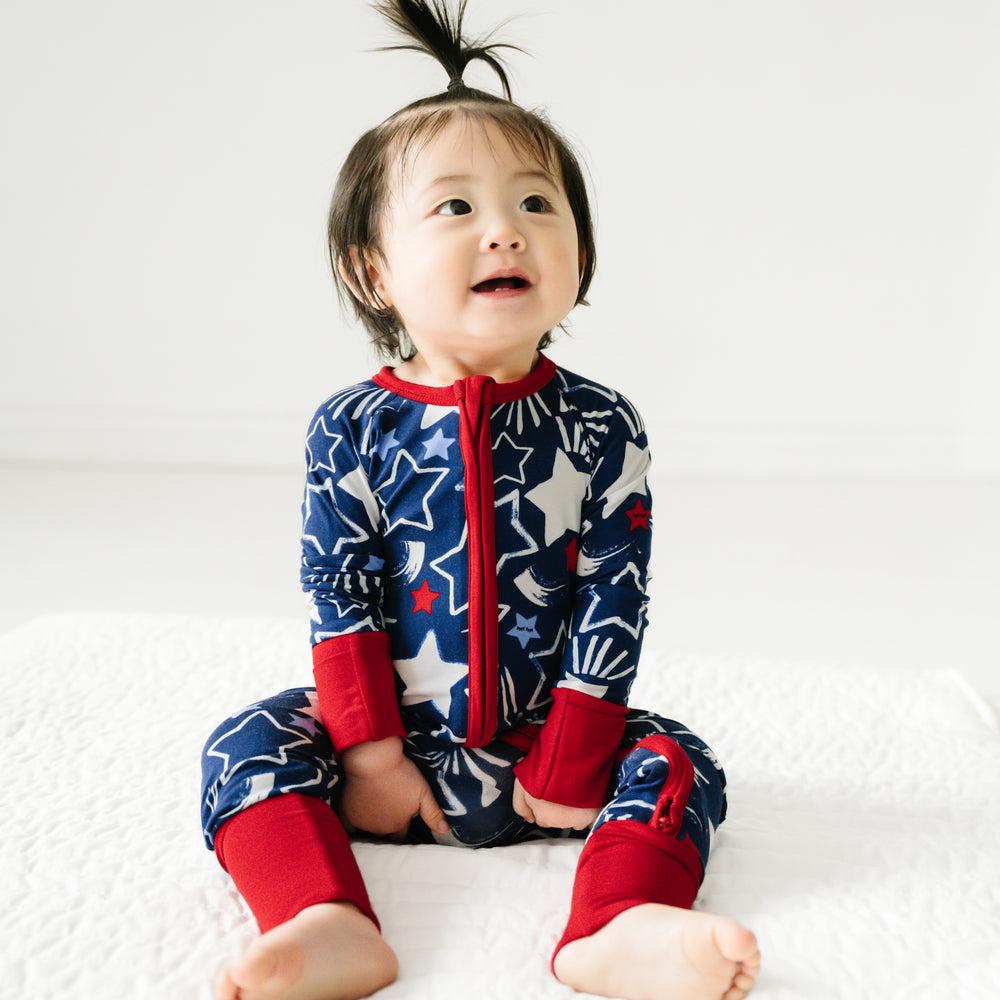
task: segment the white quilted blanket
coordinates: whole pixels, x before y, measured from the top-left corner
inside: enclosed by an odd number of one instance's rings
[[[730,781],[730,818],[722,829],[697,906],[733,915],[757,931],[765,958],[755,997],[761,1000],[985,1000],[996,996],[1000,963],[1000,735],[987,710],[954,673],[872,674],[823,667],[662,654],[648,648],[634,702],[685,721],[711,743],[724,761]],[[7,1000],[202,1000],[220,965],[256,935],[252,920],[199,838],[198,759],[203,739],[223,714],[268,693],[310,681],[305,628],[287,620],[128,616],[61,616],[38,619],[0,639],[0,673],[4,697],[0,996]],[[455,848],[358,845],[359,859],[387,937],[401,959],[401,977],[380,998],[567,999],[574,995],[548,975],[548,958],[566,915],[578,844],[559,842],[475,852]]]

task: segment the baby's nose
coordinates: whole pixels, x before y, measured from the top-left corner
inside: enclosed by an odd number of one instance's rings
[[[503,249],[520,250],[524,248],[525,242],[523,235],[510,221],[503,219],[498,219],[484,231],[481,247],[485,250],[494,250]]]

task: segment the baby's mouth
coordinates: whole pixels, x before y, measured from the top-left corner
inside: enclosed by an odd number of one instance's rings
[[[529,287],[530,283],[524,278],[516,276],[498,277],[490,278],[480,282],[473,286],[472,291],[479,293],[487,293],[508,290],[514,290],[523,289]]]

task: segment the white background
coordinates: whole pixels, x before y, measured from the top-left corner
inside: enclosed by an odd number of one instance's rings
[[[985,0],[691,2],[565,0],[472,2],[467,24],[476,33],[516,15],[501,34],[533,53],[509,55],[516,99],[543,108],[580,146],[596,189],[599,267],[591,295],[552,354],[559,363],[624,389],[646,414],[661,467],[682,475],[918,477],[949,480],[1000,476],[1000,6]],[[361,0],[200,0],[193,2],[6,0],[0,22],[3,131],[0,459],[282,466],[299,463],[304,426],[315,405],[333,390],[371,373],[376,364],[364,337],[338,310],[325,258],[325,214],[336,170],[358,134],[406,103],[445,86],[443,71],[419,54],[370,52],[395,37]],[[492,86],[487,69],[469,79]]]
[[[957,667],[1000,706],[1000,11],[992,0],[627,0],[470,0],[469,27],[476,33],[512,17],[502,36],[532,51],[509,56],[516,98],[544,109],[578,145],[594,181],[599,261],[590,299],[550,353],[566,367],[623,389],[644,412],[652,441],[657,512],[650,642],[664,648],[898,669]],[[397,40],[362,0],[89,0],[6,0],[0,8],[0,276],[0,631],[45,612],[96,611],[305,615],[297,578],[302,439],[314,407],[331,392],[371,374],[377,364],[364,335],[340,315],[326,261],[325,216],[337,169],[358,134],[409,102],[445,86],[443,71],[421,55],[369,51]],[[493,86],[485,69],[469,80]],[[305,637],[302,682],[310,680]]]

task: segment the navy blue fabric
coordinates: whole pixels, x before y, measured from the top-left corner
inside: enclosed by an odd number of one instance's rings
[[[619,394],[553,365],[550,381],[524,397],[492,404],[488,417],[493,495],[496,579],[497,693],[493,733],[543,721],[554,685],[563,684],[618,704],[626,704],[639,658],[646,616],[652,499],[646,477],[650,461],[644,425],[631,403]],[[301,580],[311,602],[313,644],[365,631],[387,631],[405,726],[448,735],[455,743],[464,744],[468,726],[470,607],[482,597],[471,584],[466,479],[480,474],[472,456],[461,454],[460,406],[426,403],[368,380],[335,394],[316,410],[307,441],[307,475],[304,500]]]
[[[207,847],[212,848],[216,831],[225,820],[258,802],[289,792],[316,796],[336,810],[344,777],[318,713],[315,689],[298,687],[247,707],[223,722],[207,741],[203,756],[203,829]],[[414,732],[406,739],[404,750],[428,781],[458,843],[468,847],[496,846],[560,834],[525,822],[512,810],[513,769],[525,752],[499,739],[484,748],[469,749],[429,734]],[[725,777],[712,751],[696,736],[677,723],[649,712],[629,711],[622,747],[633,747],[616,769],[614,790],[592,829],[612,820],[627,819],[650,823],[661,790],[670,778],[669,760],[639,743],[646,737],[661,733],[677,741],[694,765],[695,777],[679,837],[690,839],[705,864],[713,835],[725,813]],[[430,840],[424,825],[416,823],[411,831],[412,840]]]
[[[449,389],[416,388],[384,373],[331,396],[316,412],[307,441],[307,478],[303,508],[302,583],[312,603],[312,642],[336,642],[365,631],[388,633],[401,718],[408,734],[404,750],[426,777],[459,843],[469,846],[501,845],[554,834],[524,822],[512,809],[513,769],[525,753],[498,737],[527,723],[544,726],[556,685],[621,706],[627,705],[645,630],[652,500],[647,481],[650,459],[642,419],[624,396],[543,361],[525,381],[494,386],[473,414],[461,380]],[[250,706],[223,722],[205,745],[202,829],[209,848],[221,823],[251,805],[290,791],[317,797],[337,809],[343,779],[312,688],[298,688]],[[661,733],[677,741],[692,761],[695,777],[678,836],[690,840],[705,862],[713,834],[725,812],[724,777],[712,752],[683,726],[657,715],[630,710],[621,747],[633,748],[617,767],[596,827],[624,818],[649,823],[671,770],[668,758],[639,744],[647,736]],[[495,689],[483,694],[477,724],[485,746],[470,747],[470,690],[482,675],[470,666],[472,619],[497,636],[499,647],[484,661]],[[466,493],[474,487],[496,519],[482,535],[482,551],[469,552],[472,529],[483,521],[467,518]],[[469,567],[491,568],[495,560],[495,596]],[[469,426],[489,432],[479,451],[469,446]],[[427,840],[428,830],[415,822],[412,837]]]

